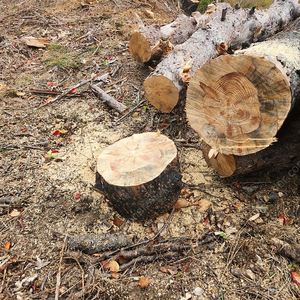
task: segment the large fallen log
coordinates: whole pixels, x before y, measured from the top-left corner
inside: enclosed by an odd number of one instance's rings
[[[172,209],[178,198],[181,188],[181,176],[177,156],[177,150],[174,142],[167,137],[157,132],[146,132],[148,133],[137,134],[119,141],[105,149],[99,156],[97,164],[97,169],[95,190],[103,194],[110,201],[113,206],[123,217],[139,221],[157,217],[158,215],[163,214]]]
[[[172,53],[158,64],[156,70],[145,80],[144,85],[145,95],[152,105],[164,112],[170,112],[177,104],[179,97],[179,92],[186,86],[186,82],[194,74],[196,70],[204,65],[209,60],[217,56],[219,52],[228,47],[235,49],[239,48],[243,44],[258,41],[262,41],[280,31],[291,21],[300,15],[300,7],[296,0],[292,0],[284,1],[280,0],[275,2],[267,9],[263,10],[235,9],[229,8],[225,9],[221,18],[215,18],[203,28],[196,31],[187,41],[180,45],[175,46]],[[186,66],[187,61],[191,59],[190,67]],[[184,80],[181,78],[184,74]]]
[[[300,163],[300,125],[299,120],[287,120],[284,127],[278,134],[277,133],[289,113],[293,115],[299,114],[300,96],[300,17],[283,31],[271,39],[254,45],[248,49],[237,51],[235,55],[215,59],[208,63],[207,66],[221,59],[225,62],[222,67],[216,68],[209,74],[198,69],[190,84],[187,95],[187,114],[192,126],[200,135],[209,146],[204,145],[203,150],[206,160],[222,177],[253,172],[270,166],[275,167],[291,167]],[[231,68],[233,61],[245,61],[240,63],[239,70],[243,76],[238,78],[238,82],[233,85],[230,79],[235,73],[235,67]],[[202,79],[204,75],[210,77],[214,82],[207,86]],[[220,80],[226,78],[226,88],[220,86]],[[278,142],[269,147],[270,143],[277,135]],[[260,67],[253,63],[247,64],[249,60],[252,62],[261,61]],[[199,112],[197,120],[194,112],[197,106]],[[218,87],[218,91],[211,91],[212,87]],[[245,74],[248,81],[243,80]],[[225,89],[232,85],[233,89]],[[251,95],[253,101],[248,101]],[[199,90],[203,97],[199,97]],[[194,101],[197,96],[199,101]],[[269,67],[265,67],[267,61]],[[242,59],[248,58],[247,62]],[[221,96],[220,91],[225,93]],[[203,69],[207,69],[204,65]]]
[[[182,14],[171,23],[161,27],[155,24],[148,26],[141,27],[137,32],[133,33],[129,42],[129,49],[131,54],[136,61],[144,63],[155,60],[160,60],[163,56],[171,53],[175,45],[183,44],[194,32],[216,17],[221,18],[222,10],[230,7],[230,5],[225,3],[216,3],[209,6],[205,14],[200,14],[200,12],[194,12],[191,17]]]

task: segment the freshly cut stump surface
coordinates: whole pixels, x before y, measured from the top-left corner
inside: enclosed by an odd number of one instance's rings
[[[105,195],[110,201],[115,209],[123,216],[130,219],[139,220],[144,220],[156,217],[169,211],[176,202],[181,189],[181,176],[177,159],[177,150],[174,142],[167,137],[159,133],[153,132],[137,134],[130,137],[125,138],[106,148],[99,156],[97,164],[97,172],[95,189]]]
[[[280,70],[270,61],[262,57],[254,55],[224,55],[210,61],[201,68],[197,70],[191,81],[187,91],[186,112],[191,126],[210,147],[223,154],[245,155],[255,153],[267,147],[276,140],[275,136],[289,113],[292,99],[288,82]]]

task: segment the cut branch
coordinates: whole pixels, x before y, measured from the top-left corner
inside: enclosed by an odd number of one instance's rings
[[[120,113],[122,113],[129,108],[123,104],[119,102],[109,95],[102,90],[102,89],[95,85],[90,85],[91,89],[95,92],[96,92],[99,97],[104,103],[118,111]]]
[[[194,12],[191,17],[184,15],[180,15],[176,20],[171,23],[161,27],[157,25],[151,25],[147,27],[143,27],[132,35],[129,44],[129,50],[134,59],[140,62],[146,62],[154,60],[160,60],[163,56],[171,53],[175,45],[178,45],[183,43],[197,30],[209,22],[215,17],[221,15],[224,4],[220,4],[216,3],[209,6],[205,14],[201,15],[199,12]]]

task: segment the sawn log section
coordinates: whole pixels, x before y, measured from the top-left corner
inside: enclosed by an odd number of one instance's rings
[[[272,92],[276,91],[275,96],[265,98],[267,101],[263,112],[262,105],[259,108],[260,123],[258,128],[248,132],[249,142],[253,138],[252,142],[254,149],[257,143],[258,152],[248,155],[239,156],[235,151],[223,153],[221,146],[218,150],[221,152],[212,155],[211,147],[215,147],[214,142],[208,142],[209,146],[204,145],[203,149],[205,157],[208,163],[211,164],[221,177],[227,177],[232,175],[243,174],[257,171],[270,166],[275,169],[277,167],[291,167],[300,163],[300,127],[299,118],[295,120],[295,116],[299,115],[300,97],[300,18],[298,18],[283,31],[271,39],[263,42],[252,45],[250,48],[237,52],[232,58],[250,55],[254,58],[263,56],[263,59],[272,63],[273,65],[271,72],[275,70],[280,71],[284,77],[290,90],[291,96],[290,101],[285,101],[289,98],[275,98],[287,87],[278,81],[274,81],[274,77],[268,79],[268,76],[261,72],[261,82],[264,83],[262,93],[264,98],[268,91]],[[276,137],[279,141],[263,150],[255,140],[261,138],[265,143],[268,138],[274,138],[274,130],[278,131],[288,114],[292,115],[285,122],[284,126]],[[259,133],[262,127],[267,127],[263,134]],[[214,76],[220,75],[220,70],[215,70]],[[268,118],[263,119],[262,114],[267,114]],[[251,118],[251,110],[247,118]]]

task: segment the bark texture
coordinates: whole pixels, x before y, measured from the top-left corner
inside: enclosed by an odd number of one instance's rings
[[[224,3],[225,16],[219,18],[215,18],[205,26],[198,30],[185,42],[179,45],[175,46],[172,53],[158,64],[156,69],[144,83],[144,88],[146,97],[151,103],[164,102],[169,102],[170,98],[160,97],[157,95],[153,98],[153,89],[163,89],[160,83],[160,79],[150,81],[150,77],[154,78],[159,75],[168,78],[176,90],[176,96],[173,92],[171,96],[175,98],[175,102],[178,101],[179,93],[186,83],[181,76],[181,70],[185,65],[187,61],[191,58],[189,74],[193,76],[197,69],[201,67],[209,60],[217,56],[217,48],[222,42],[233,49],[238,49],[241,45],[257,41],[263,41],[268,37],[272,36],[282,29],[299,15],[299,5],[296,0],[284,1],[280,0],[274,2],[268,9],[262,10],[255,10],[253,14],[249,9],[233,9]]]
[[[94,187],[97,191],[101,192],[111,203],[115,210],[122,216],[129,219],[137,221],[141,221],[154,218],[171,210],[173,206],[177,201],[180,193],[182,184],[181,179],[182,177],[179,170],[179,166],[177,160],[175,160],[170,164],[168,165],[161,175],[149,182],[136,186],[131,186],[129,187],[112,185],[108,183],[99,174],[95,177],[97,182]]]
[[[151,60],[160,60],[162,56],[171,53],[173,49],[173,45],[178,45],[183,43],[197,30],[216,17],[221,17],[221,14],[224,7],[224,3],[217,3],[209,6],[205,14],[201,14],[198,12],[194,12],[191,17],[185,15],[181,15],[171,23],[160,27],[155,24],[145,27],[140,28],[138,32],[133,33],[129,43],[129,49],[133,58],[139,62],[147,62]]]

